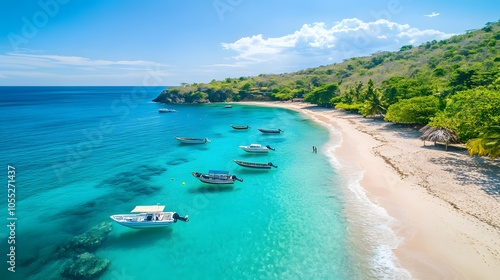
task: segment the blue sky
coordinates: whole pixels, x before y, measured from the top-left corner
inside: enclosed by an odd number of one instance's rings
[[[376,0],[329,1],[325,0],[292,1],[276,0],[150,0],[146,1],[120,0],[42,0],[34,1],[5,0],[0,5],[0,85],[178,85],[182,83],[207,82],[228,77],[252,76],[264,73],[286,73],[308,68],[340,62],[351,57],[369,55],[378,51],[394,51],[407,44],[418,45],[426,41],[444,39],[467,30],[481,28],[487,23],[499,20],[500,0],[484,1]]]

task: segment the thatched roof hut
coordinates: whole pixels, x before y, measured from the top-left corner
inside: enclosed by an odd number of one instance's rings
[[[460,140],[458,136],[453,132],[445,128],[433,128],[427,125],[422,128],[418,130],[424,134],[419,138],[424,141],[424,147],[425,145],[425,141],[432,141],[436,146],[436,142],[445,143],[446,145],[446,150],[448,146],[448,144],[456,144],[460,143]]]

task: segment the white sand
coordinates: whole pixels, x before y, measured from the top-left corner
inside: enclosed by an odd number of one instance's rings
[[[337,110],[318,107],[306,103],[288,102],[244,102],[248,104],[289,108],[306,114],[319,123],[332,126],[342,134],[342,144],[334,150],[335,156],[343,163],[353,163],[359,165],[365,172],[360,183],[372,202],[382,207],[393,217],[399,221],[393,230],[404,240],[394,251],[400,265],[411,273],[413,279],[500,279],[500,192],[490,196],[484,192],[500,188],[500,160],[493,161],[482,158],[471,158],[463,147],[449,147],[447,152],[444,146],[436,146],[432,143],[424,143],[417,138],[421,135],[415,129],[378,120],[366,119],[356,114],[350,114]],[[333,147],[322,147],[321,151],[330,152]]]

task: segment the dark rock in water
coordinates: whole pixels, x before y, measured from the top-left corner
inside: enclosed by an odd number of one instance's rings
[[[137,185],[144,184],[148,181],[154,176],[158,176],[164,173],[167,169],[166,168],[149,165],[141,165],[133,171],[128,171],[119,173],[112,177],[103,181],[103,185],[113,186],[113,187],[122,189],[128,191],[133,191],[137,189]]]
[[[79,254],[83,252],[89,252],[94,251],[101,245],[112,229],[112,222],[103,222],[92,228],[86,232],[80,235],[73,237],[66,245],[59,247],[57,251],[58,255],[65,256],[73,254]]]
[[[87,252],[81,254],[70,260],[67,263],[64,267],[61,273],[62,276],[72,279],[95,279],[99,277],[107,268],[109,264],[110,260],[100,258]]]
[[[140,165],[137,171],[139,173],[144,173],[150,176],[155,176],[160,175],[168,169],[165,168],[156,166],[148,165]]]
[[[173,166],[181,164],[188,162],[189,162],[189,160],[184,158],[178,158],[180,159],[175,159],[168,162],[166,163],[169,165],[173,165]]]

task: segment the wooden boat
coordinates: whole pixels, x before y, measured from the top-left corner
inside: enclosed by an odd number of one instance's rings
[[[226,105],[225,104],[224,108],[232,108],[232,105],[228,105],[230,104]]]
[[[256,169],[271,169],[271,167],[277,168],[277,166],[273,165],[272,162],[264,163],[250,162],[238,160],[233,160],[235,163],[241,166]]]
[[[161,108],[157,110],[161,113],[163,113],[176,112],[176,111],[175,109]]]
[[[263,133],[268,134],[279,134],[284,131],[280,129],[267,129],[259,128],[257,129]]]
[[[250,128],[250,126],[246,125],[231,125],[232,128],[236,130],[246,130]]]
[[[165,205],[153,205],[151,206],[136,206],[131,212],[132,214],[119,214],[110,216],[110,218],[119,224],[125,226],[132,228],[138,229],[155,228],[169,226],[175,224],[179,220],[186,222],[189,222],[189,216],[182,217],[175,212],[163,212]]]
[[[192,175],[197,178],[202,182],[210,184],[233,184],[236,180],[242,182],[243,182],[243,179],[238,178],[234,175],[229,175],[229,171],[213,170],[209,170],[209,172],[207,173],[192,172]]]
[[[265,147],[260,144],[251,144],[247,146],[241,145],[243,146],[238,146],[242,149],[247,152],[254,153],[268,153],[270,149],[274,151],[276,149],[269,147],[271,146],[267,145]]]
[[[175,140],[176,139],[182,143],[191,144],[203,144],[211,141],[207,138],[195,138],[183,137],[179,137],[175,136]]]

